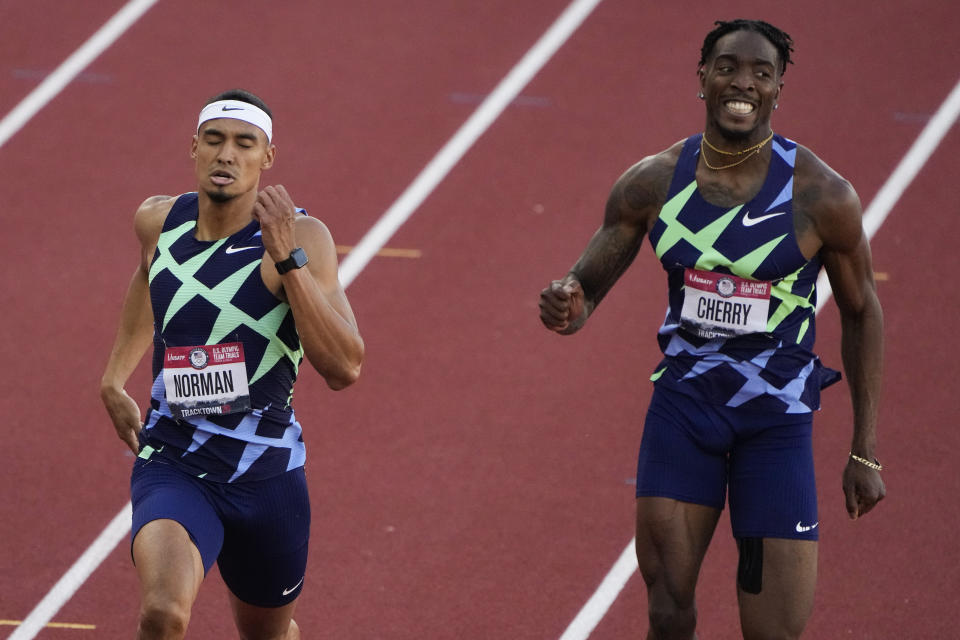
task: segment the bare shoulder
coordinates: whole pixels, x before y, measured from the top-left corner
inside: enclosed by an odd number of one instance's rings
[[[138,208],[134,216],[134,228],[140,244],[140,266],[145,272],[149,270],[164,223],[176,199],[172,196],[152,196],[144,201]]]
[[[137,217],[152,218],[158,217],[165,218],[169,212],[176,200],[178,196],[156,195],[147,198],[138,208],[136,214]]]
[[[309,260],[309,269],[320,281],[326,281],[336,277],[338,266],[338,259],[336,246],[328,227],[319,219],[306,215],[299,215],[295,222],[296,243],[303,248]]]
[[[825,249],[848,250],[857,247],[862,233],[862,210],[859,198],[852,184],[806,147],[799,145],[795,169],[794,200],[794,209],[801,237],[814,234]]]
[[[680,141],[661,152],[644,158],[632,166],[619,177],[611,192],[607,207],[608,222],[612,215],[621,221],[624,217],[635,218],[644,226],[648,226],[657,215],[666,198],[672,177],[684,143]]]
[[[295,230],[297,241],[307,249],[311,246],[319,248],[333,247],[333,238],[327,226],[320,220],[314,217],[304,214],[297,216],[295,222]]]
[[[146,245],[155,245],[162,229],[164,221],[177,198],[173,196],[158,195],[147,198],[138,208],[134,216],[134,223],[136,232],[142,244]]]

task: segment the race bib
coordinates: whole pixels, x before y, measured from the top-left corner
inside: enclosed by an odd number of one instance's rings
[[[769,311],[771,282],[749,280],[730,275],[690,269],[685,269],[685,282],[684,299],[681,315],[681,322],[685,329],[705,338],[728,337],[752,333],[765,333]]]
[[[163,376],[167,402],[174,417],[178,419],[199,415],[223,415],[250,411],[251,406],[242,342],[186,347],[169,347],[165,350]]]

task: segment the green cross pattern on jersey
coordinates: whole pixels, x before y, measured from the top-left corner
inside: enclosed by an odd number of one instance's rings
[[[182,284],[169,302],[160,331],[165,330],[168,324],[185,305],[197,295],[219,309],[219,314],[204,344],[218,344],[234,332],[242,324],[268,340],[268,346],[249,382],[253,384],[271,370],[274,365],[283,358],[288,358],[296,373],[303,354],[302,348],[292,351],[276,334],[276,330],[288,312],[289,305],[280,303],[260,319],[256,319],[234,305],[231,301],[238,290],[254,270],[260,268],[262,261],[256,260],[242,267],[212,288],[199,281],[195,275],[220,249],[228,239],[220,239],[201,252],[180,264],[172,256],[169,248],[184,235],[193,232],[195,221],[191,220],[161,234],[157,247],[158,251],[149,273],[150,282],[165,269]]]
[[[679,221],[678,216],[698,188],[695,180],[663,205],[660,214],[660,219],[667,227],[653,249],[659,259],[680,241],[684,241],[700,252],[694,268],[709,271],[718,266],[724,266],[737,276],[756,280],[755,271],[789,235],[785,234],[777,236],[739,258],[723,255],[715,246],[716,241],[729,226],[736,221],[744,205],[739,205],[728,210],[715,220],[698,231],[690,230]],[[802,268],[772,283],[771,296],[780,302],[768,319],[767,332],[773,332],[796,308],[812,308],[810,298],[813,294],[812,289],[806,298],[792,293],[792,289]],[[810,322],[804,321],[795,340],[800,343]]]

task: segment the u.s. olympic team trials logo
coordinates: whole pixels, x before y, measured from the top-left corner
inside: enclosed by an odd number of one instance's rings
[[[736,284],[734,280],[728,277],[720,277],[716,283],[716,290],[719,295],[725,298],[733,296],[736,292]]]
[[[204,368],[208,365],[209,357],[206,351],[203,348],[197,347],[190,351],[189,356],[190,363],[192,367],[199,370]]]

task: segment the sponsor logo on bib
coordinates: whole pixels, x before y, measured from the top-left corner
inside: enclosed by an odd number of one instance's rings
[[[175,418],[181,419],[197,415],[223,415],[249,411],[251,406],[242,342],[214,345],[205,345],[182,347],[168,347],[165,351],[163,375],[167,402]]]
[[[681,322],[684,328],[703,338],[731,337],[744,334],[765,332],[769,310],[771,283],[764,281],[748,280],[731,275],[691,269],[685,269],[684,301],[681,312]]]

